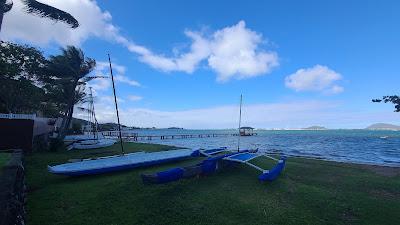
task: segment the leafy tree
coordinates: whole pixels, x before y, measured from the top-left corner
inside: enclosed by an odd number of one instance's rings
[[[63,112],[63,119],[60,130],[59,138],[64,138],[66,130],[69,128],[71,122],[75,104],[85,101],[85,93],[84,91],[86,82],[87,82],[96,77],[87,76],[93,71],[96,65],[95,60],[84,56],[82,50],[72,46],[68,46],[67,48],[61,49],[63,54],[55,56],[50,56],[48,67],[48,72],[51,77],[57,77],[57,81],[55,85],[59,88],[54,88],[51,90],[56,90],[54,95],[59,97],[59,100],[64,99],[64,101],[60,101],[65,105]]]
[[[26,45],[20,45],[7,42],[0,42],[0,112],[7,113],[34,113],[43,108],[43,102],[46,91],[43,87],[45,83],[50,80],[45,75],[45,68],[47,61],[40,51]]]
[[[51,6],[41,3],[35,0],[21,0],[25,7],[27,13],[33,14],[41,17],[48,18],[55,21],[59,21],[63,22],[67,24],[72,28],[76,28],[79,26],[79,22],[71,15],[68,13]],[[3,19],[4,13],[6,13],[12,9],[13,3],[11,2],[7,2],[7,0],[0,0],[0,32]]]
[[[394,112],[400,112],[400,97],[396,95],[391,95],[393,96],[383,96],[382,99],[373,99],[372,102],[379,102],[390,103],[394,104],[395,108]]]
[[[82,132],[82,124],[80,122],[74,121],[76,122],[72,122],[72,126],[71,131],[72,129],[73,134],[81,134]]]

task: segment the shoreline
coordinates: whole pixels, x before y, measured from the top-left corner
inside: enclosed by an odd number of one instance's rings
[[[288,155],[289,157],[294,158],[298,158],[307,159],[324,161],[329,162],[339,163],[352,165],[369,166],[384,167],[391,168],[395,168],[400,170],[400,163],[397,165],[385,165],[365,162],[344,161],[340,161],[332,160],[324,158],[312,157],[303,156],[293,155]]]
[[[384,164],[378,164],[371,162],[364,162],[346,161],[342,161],[325,158],[316,156],[315,157],[309,156],[305,156],[289,154],[282,154],[284,155],[293,158],[301,158],[306,159],[319,160],[323,161],[340,163],[349,164],[359,165],[374,166],[388,167],[393,168],[398,168],[400,171],[400,163]],[[179,149],[185,148],[190,149],[190,148],[182,146],[170,145],[167,144],[169,143],[164,144],[155,142],[143,142],[137,141],[139,142],[127,142],[130,143],[151,144],[164,145],[172,147]],[[278,155],[281,153],[279,152],[272,152],[271,155]],[[230,151],[229,148],[228,151]]]

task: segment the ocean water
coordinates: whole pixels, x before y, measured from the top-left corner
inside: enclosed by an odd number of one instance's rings
[[[240,149],[253,149],[257,148],[262,152],[284,154],[290,156],[298,156],[315,158],[343,162],[349,162],[367,164],[383,165],[400,167],[400,131],[380,131],[358,130],[334,130],[312,131],[305,130],[291,131],[269,131],[257,131],[258,136],[240,137]],[[238,136],[227,136],[225,137],[195,138],[183,139],[173,139],[161,140],[157,138],[150,140],[141,140],[139,142],[163,144],[189,148],[215,148],[225,146],[232,150],[237,149],[238,143]],[[238,133],[234,130],[186,130],[161,129],[157,130],[138,130],[130,131],[141,135],[203,134]]]

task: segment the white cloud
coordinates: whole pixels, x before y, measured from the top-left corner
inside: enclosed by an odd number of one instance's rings
[[[94,91],[101,91],[108,90],[111,86],[111,81],[108,79],[101,78],[90,81],[89,86],[93,88]]]
[[[241,79],[253,77],[269,73],[273,67],[279,66],[277,53],[263,50],[260,46],[263,41],[262,35],[247,28],[244,21],[240,21],[238,24],[215,31],[212,35],[207,36],[200,32],[186,30],[185,35],[192,40],[188,51],[178,53],[174,58],[155,53],[146,47],[137,44],[121,34],[118,27],[112,24],[112,15],[107,11],[101,10],[96,1],[88,0],[66,0],[60,1],[42,0],[41,2],[56,7],[69,13],[79,21],[80,25],[77,29],[72,29],[66,24],[35,16],[24,12],[22,1],[15,1],[12,10],[5,14],[1,35],[2,39],[9,40],[23,40],[38,45],[46,45],[50,43],[57,43],[63,46],[68,45],[79,45],[91,37],[95,37],[118,43],[124,46],[130,51],[138,55],[140,61],[154,68],[165,72],[178,71],[193,73],[198,67],[201,62],[206,61],[211,69],[217,73],[217,80],[224,81],[231,79]],[[122,69],[115,66],[116,72],[125,73]]]
[[[364,128],[373,123],[380,122],[385,122],[392,123],[400,120],[400,115],[389,111],[362,112],[354,111],[346,111],[340,110],[341,104],[334,102],[310,101],[267,103],[247,105],[243,108],[242,119],[242,124],[246,126],[250,126],[258,128],[301,128],[313,125],[321,125],[330,128]],[[238,115],[238,105],[224,105],[224,106],[196,109],[191,109],[179,111],[164,111],[146,108],[127,108],[119,111],[120,115],[121,123],[129,126],[152,127],[170,127],[175,126],[187,128],[201,129],[224,128],[233,128],[237,127]],[[95,102],[96,115],[99,122],[116,122],[116,117],[114,105],[107,102]],[[86,115],[82,114],[78,111],[73,115],[84,119]],[[110,96],[109,101],[113,101],[112,96]]]
[[[111,79],[109,73],[109,66],[108,62],[106,62],[98,61],[96,64],[96,68],[94,72],[95,77],[96,76],[106,77],[108,78],[103,78],[95,79],[92,81],[90,81],[89,86],[93,87],[93,89],[99,91],[103,91],[107,90],[112,87],[111,86]],[[123,66],[116,63],[113,63],[113,68],[117,73],[114,77],[115,81],[118,82],[122,83],[135,87],[141,87],[141,84],[137,81],[133,80],[129,78],[124,74],[126,71],[126,67]]]
[[[139,101],[143,99],[143,97],[142,96],[132,95],[128,95],[127,98],[132,101]]]
[[[140,83],[134,80],[132,80],[127,77],[123,75],[116,75],[115,78],[115,80],[120,82],[123,83],[127,84],[131,86],[138,87],[142,86],[141,85]]]
[[[342,75],[332,70],[325,66],[317,65],[311,68],[301,69],[290,75],[285,78],[285,83],[286,87],[293,89],[297,91],[321,91],[328,94],[336,94],[344,91],[343,87],[335,83],[342,79]]]
[[[128,49],[140,55],[140,61],[148,64],[154,68],[167,72],[174,71],[182,71],[188,73],[192,73],[196,70],[198,66],[203,60],[207,61],[210,68],[217,73],[217,81],[227,81],[231,79],[245,79],[270,73],[273,68],[279,65],[277,53],[271,51],[269,52],[261,49],[259,45],[263,42],[262,35],[255,32],[247,28],[244,21],[239,21],[238,24],[215,31],[209,38],[199,32],[187,31],[185,33],[192,41],[189,52],[178,54],[178,57],[167,57],[162,55],[158,55],[143,47],[133,44],[129,45]]]
[[[208,59],[209,66],[213,69],[218,72],[218,80],[225,81],[233,78],[242,79],[262,75],[270,72],[272,68],[278,66],[278,55],[274,52],[267,52],[259,49],[259,45],[262,41],[262,36],[259,34],[247,28],[244,21],[241,21],[236,25],[219,30],[214,33],[211,43],[211,54]]]
[[[150,127],[154,126],[159,127],[167,127],[176,126],[188,128],[233,128],[237,126],[238,114],[238,106],[234,105],[224,105],[226,106],[198,109],[194,109],[179,111],[163,111],[145,108],[126,108],[120,112],[120,117],[123,124],[134,126]],[[315,114],[324,114],[330,109],[336,106],[337,104],[314,101],[307,101],[305,102],[295,102],[247,105],[243,109],[242,124],[257,127],[292,127],[297,125],[301,127],[307,125],[316,123],[321,121],[316,121]],[[109,107],[111,105],[101,101],[96,106],[96,114],[99,121],[104,122],[115,121],[115,116],[114,109]],[[213,115],[211,118],[209,115]]]
[[[98,103],[100,104],[107,103],[107,104],[112,103],[113,106],[114,102],[114,96],[100,96],[98,97],[99,101]],[[120,98],[117,97],[117,102],[120,103],[124,103],[125,101],[124,99]]]

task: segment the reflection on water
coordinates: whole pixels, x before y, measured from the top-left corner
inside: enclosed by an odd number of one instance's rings
[[[240,149],[258,148],[262,151],[281,153],[288,155],[318,158],[337,161],[363,163],[396,166],[400,166],[400,131],[379,131],[357,130],[327,130],[323,131],[257,131],[258,136],[241,137],[240,144]],[[226,146],[232,149],[237,149],[238,136],[227,136],[225,137],[202,138],[180,139],[170,139],[166,140],[154,139],[150,141],[140,141],[148,143],[155,143],[171,145],[190,148],[212,148]],[[137,130],[131,131],[140,135],[192,134],[206,134],[235,133],[235,130],[173,130],[163,129],[161,130]]]

